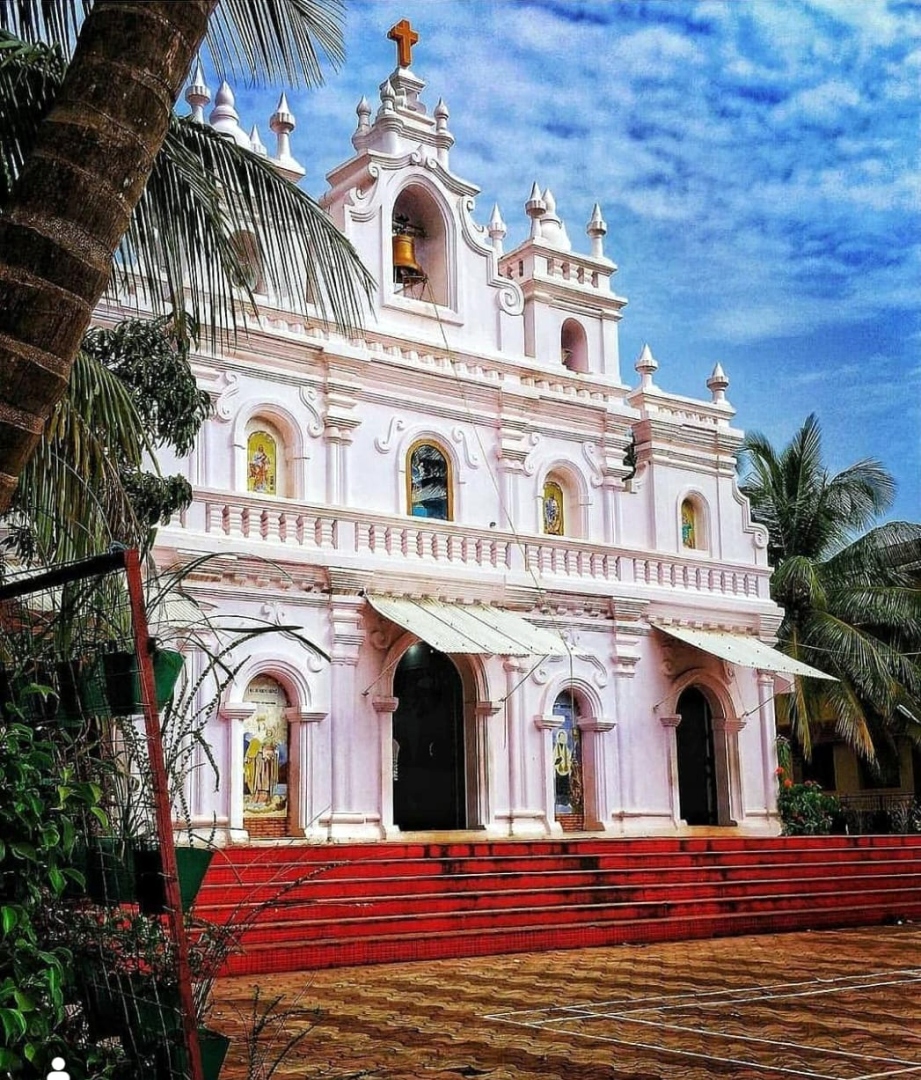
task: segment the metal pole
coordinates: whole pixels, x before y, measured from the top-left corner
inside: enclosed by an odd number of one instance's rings
[[[138,551],[134,549],[123,552],[134,634],[149,760],[158,838],[161,853],[168,921],[176,946],[178,973],[178,984],[184,1039],[191,1071],[191,1080],[204,1080],[202,1069],[187,939],[180,896],[173,836],[172,810],[164,761],[161,730],[157,705],[149,636]]]

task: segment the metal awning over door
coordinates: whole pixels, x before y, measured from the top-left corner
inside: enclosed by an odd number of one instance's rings
[[[787,656],[750,635],[725,631],[703,630],[667,625],[652,624],[659,630],[685,643],[700,649],[725,661],[744,667],[762,670],[788,676],[802,676],[837,682],[834,677]]]
[[[535,626],[519,615],[483,604],[458,605],[429,598],[415,599],[367,594],[366,599],[378,613],[413,633],[438,651],[449,654],[473,654],[523,657],[570,656],[570,648],[559,635],[549,630]]]

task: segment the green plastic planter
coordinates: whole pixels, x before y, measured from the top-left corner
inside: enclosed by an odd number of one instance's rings
[[[92,674],[99,688],[104,693],[105,715],[114,716],[134,715],[143,711],[143,706],[136,654],[126,651],[103,653]],[[184,663],[182,654],[173,650],[156,650],[152,657],[156,703],[158,709],[163,708],[171,698]]]
[[[165,909],[166,901],[161,854],[158,849],[139,849],[134,852],[137,897],[140,909],[144,914],[161,914]],[[213,849],[203,848],[177,847],[175,851],[182,909],[185,913],[192,907],[214,854]]]

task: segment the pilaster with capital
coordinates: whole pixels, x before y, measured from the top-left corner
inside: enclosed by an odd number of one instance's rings
[[[393,715],[399,704],[398,698],[391,696],[379,696],[372,699],[372,706],[379,719],[381,794],[381,826],[385,836],[398,833],[399,829],[395,826],[393,818],[393,785],[399,765],[394,749],[393,722]]]
[[[288,724],[289,738],[289,777],[288,790],[289,802],[288,815],[292,832],[309,834],[319,816],[320,807],[314,805],[315,779],[315,763],[314,734],[316,726],[329,715],[324,711],[314,711],[298,706],[290,706],[283,711],[284,718]]]
[[[584,828],[595,830],[613,831],[615,827],[609,802],[611,795],[608,789],[607,772],[607,740],[604,736],[615,729],[616,723],[614,717],[589,717],[579,720],[582,743],[584,806]],[[614,793],[616,800],[620,793]]]
[[[765,812],[770,817],[777,814],[777,784],[776,771],[777,767],[776,724],[774,701],[775,678],[773,673],[759,670],[757,674],[758,703],[758,712],[763,775],[763,791]]]
[[[564,717],[556,714],[534,716],[534,724],[542,733],[540,763],[544,780],[543,803],[547,816],[549,831],[553,834],[562,834],[562,826],[555,819],[555,789],[553,747],[557,732],[564,724]]]
[[[666,752],[668,767],[668,790],[671,816],[674,826],[678,827],[681,823],[677,745],[677,729],[681,722],[682,718],[680,714],[658,716],[659,721],[664,730],[667,745]]]
[[[243,815],[244,794],[243,789],[244,765],[244,722],[254,714],[257,706],[252,702],[220,705],[219,715],[229,726],[226,761],[229,782],[225,781],[229,795],[228,817],[229,831],[229,839],[238,841],[248,839],[248,833],[244,830]]]
[[[744,808],[738,739],[739,733],[745,725],[738,719],[714,716],[713,720],[715,769],[718,811],[718,821],[720,825],[735,825],[744,823]]]

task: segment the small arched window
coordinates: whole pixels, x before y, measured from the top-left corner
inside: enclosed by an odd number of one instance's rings
[[[566,523],[565,498],[561,484],[554,479],[549,479],[544,483],[543,496],[543,530],[545,534],[563,536],[566,532]]]
[[[258,428],[249,434],[247,440],[247,490],[255,493],[273,495],[277,494],[278,486],[278,443],[274,435],[263,428]]]
[[[266,287],[262,259],[258,243],[254,235],[248,232],[236,232],[231,239],[231,244],[238,263],[238,270],[239,280],[235,282],[241,288],[245,287],[253,293],[262,294],[266,292]]]
[[[420,442],[409,450],[407,475],[408,489],[408,511],[412,516],[443,520],[453,520],[453,506],[450,462],[445,454],[437,445],[427,442]]]
[[[266,675],[259,675],[250,682],[243,697],[244,702],[256,706],[243,724],[243,809],[245,815],[267,819],[286,817],[288,798],[288,723],[284,715],[289,703],[285,689],[274,679]]]
[[[567,319],[563,324],[561,330],[561,359],[564,366],[571,371],[583,373],[588,372],[588,351],[585,330],[579,322],[573,319]]]
[[[700,546],[700,527],[698,511],[692,499],[687,498],[682,501],[680,512],[681,544],[683,548],[695,549]]]

